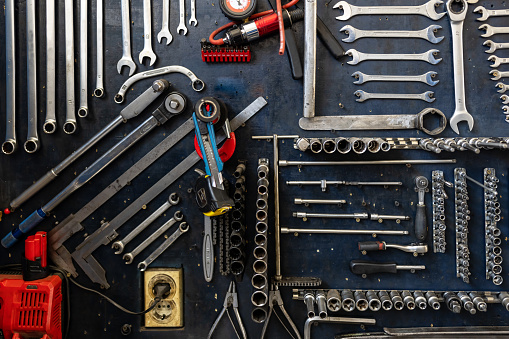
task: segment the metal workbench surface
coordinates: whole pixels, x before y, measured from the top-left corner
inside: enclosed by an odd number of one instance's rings
[[[190,104],[205,96],[213,96],[225,101],[232,117],[261,95],[269,103],[237,133],[238,143],[235,155],[226,165],[226,172],[233,172],[238,158],[247,160],[247,253],[249,257],[243,282],[237,284],[240,300],[240,312],[250,338],[259,336],[262,326],[251,321],[252,240],[255,233],[256,170],[258,158],[268,157],[272,165],[272,142],[251,140],[252,135],[295,134],[305,137],[371,136],[390,137],[424,137],[420,131],[310,132],[301,130],[297,122],[302,115],[302,81],[293,81],[287,56],[278,56],[278,37],[273,36],[252,44],[253,60],[249,63],[205,63],[201,60],[200,39],[229,21],[221,12],[217,1],[197,1],[198,27],[188,26],[188,36],[177,35],[178,1],[171,1],[170,29],[174,38],[169,46],[152,41],[158,59],[154,66],[180,65],[189,68],[207,84],[203,92],[192,92],[189,80],[179,73],[162,76],[172,84],[172,89],[184,93]],[[295,151],[292,139],[280,142],[280,159],[292,160],[458,159],[456,165],[368,166],[280,168],[281,225],[298,227],[379,228],[410,230],[410,236],[379,236],[380,240],[405,244],[413,242],[413,221],[390,222],[319,219],[304,221],[291,217],[294,211],[335,212],[363,212],[414,215],[418,196],[414,189],[414,177],[422,174],[431,180],[431,170],[444,170],[446,180],[453,181],[454,167],[465,167],[469,176],[482,181],[484,167],[494,167],[500,180],[498,187],[502,212],[502,249],[507,251],[507,184],[508,166],[507,153],[495,150],[433,154],[425,151],[399,150],[375,154],[317,155]],[[439,108],[449,118],[454,110],[454,91],[451,30],[447,15],[436,22],[420,16],[357,16],[345,22],[334,20],[340,13],[332,8],[336,1],[318,1],[318,14],[338,40],[344,37],[338,30],[346,24],[362,29],[421,29],[435,23],[443,27],[436,34],[446,38],[436,45],[417,39],[362,39],[350,44],[342,43],[344,48],[373,53],[419,53],[436,48],[443,59],[437,66],[423,62],[367,61],[355,66],[347,65],[348,57],[336,61],[317,40],[317,115],[390,114],[415,114],[427,107]],[[504,282],[500,287],[485,279],[483,189],[469,183],[471,217],[469,238],[471,254],[471,284],[466,284],[456,277],[454,246],[454,194],[451,188],[446,204],[447,230],[447,250],[445,254],[431,253],[417,257],[397,251],[378,252],[364,257],[357,249],[357,242],[371,239],[365,236],[307,235],[282,235],[282,267],[284,275],[321,277],[324,288],[505,291],[509,290],[509,259],[503,262]],[[142,317],[124,314],[102,299],[71,286],[71,326],[69,338],[121,338],[120,327],[127,323],[133,326],[132,338],[205,338],[221,307],[230,279],[216,272],[211,283],[204,282],[202,267],[202,243],[203,219],[187,189],[194,185],[196,173],[189,171],[118,230],[124,236],[159,206],[171,192],[178,192],[184,200],[180,206],[190,227],[190,232],[181,238],[154,263],[153,267],[184,267],[185,324],[183,328],[159,331],[142,329]],[[37,77],[40,150],[31,156],[20,148],[13,156],[0,155],[0,207],[5,208],[11,200],[117,116],[124,105],[115,104],[113,97],[127,77],[127,69],[119,76],[115,67],[122,54],[120,1],[105,1],[105,97],[89,97],[89,117],[79,118],[77,134],[67,136],[61,128],[65,118],[65,57],[63,0],[57,2],[57,99],[58,131],[51,136],[41,132],[45,114],[45,1],[37,1]],[[473,9],[470,4],[464,31],[467,105],[476,122],[470,133],[464,124],[460,126],[461,136],[508,136],[507,127],[494,81],[489,76],[490,67]],[[487,312],[453,314],[443,306],[441,310],[387,311],[342,314],[376,319],[377,326],[321,325],[313,330],[313,338],[331,338],[338,333],[380,331],[382,327],[506,325],[508,313],[499,305],[489,305]],[[192,136],[188,136],[83,223],[84,229],[64,244],[71,251],[99,226],[101,220],[110,220],[150,187],[193,150]],[[184,121],[182,117],[154,131],[56,209],[37,230],[47,230],[80,208]],[[14,213],[2,216],[0,228],[3,235],[60,191],[78,174],[143,120],[140,116],[117,129],[63,173],[51,184]],[[101,291],[131,310],[142,310],[142,276],[135,265],[127,265],[106,245],[93,253],[106,270],[111,289]],[[421,83],[370,83],[355,86],[351,74],[358,70],[368,74],[422,74],[429,71],[438,71],[439,85],[432,87],[437,101],[431,104],[422,101],[378,100],[357,103],[353,94],[358,88],[370,92],[421,93],[431,88]],[[25,141],[27,119],[25,1],[16,2],[17,122],[18,144]],[[382,274],[364,279],[351,273],[348,266],[351,259],[364,259],[426,265],[426,270],[415,273]],[[383,180],[404,182],[400,188],[352,187],[331,187],[324,193],[317,187],[288,187],[286,180],[317,180],[321,179],[362,181]],[[131,1],[132,52],[136,62],[143,45],[142,1]],[[89,94],[95,87],[95,3],[89,2]],[[303,301],[292,301],[291,288],[281,289],[286,308],[302,333],[306,313]],[[294,197],[311,198],[347,199],[346,206],[298,206],[293,204]],[[19,263],[23,247],[19,244],[10,250],[0,248],[0,264]],[[274,275],[273,200],[271,188],[270,205],[269,276]],[[162,0],[152,0],[152,32],[155,37],[161,26]],[[134,84],[126,96],[127,104],[151,85],[154,78]],[[268,338],[287,338],[286,331],[273,316],[269,327]],[[216,333],[216,338],[235,338],[227,319],[223,319]],[[0,81],[0,127],[4,134],[5,104],[5,83]],[[303,21],[293,25],[301,53],[303,49]],[[487,8],[507,8],[507,1],[478,1]],[[488,19],[492,26],[507,26],[507,17]],[[424,0],[386,1],[383,4],[422,4]],[[78,270],[80,283],[96,288],[82,271]],[[380,4],[376,1],[349,0],[351,4],[364,6]],[[78,8],[75,4],[75,35],[78,48]],[[76,47],[76,87],[78,83],[79,52]],[[268,1],[259,0],[259,10],[269,9]],[[431,221],[431,196],[427,193],[428,217]],[[454,137],[454,133],[449,127],[439,136]],[[154,68],[137,63],[138,72]],[[493,36],[493,41],[504,41],[508,35]],[[507,50],[501,50],[496,56],[509,57]],[[5,35],[0,33],[0,46],[5,46]],[[0,68],[0,79],[5,79],[5,68]],[[0,63],[5,65],[5,54],[0,53]],[[5,27],[5,17],[1,15],[0,27]]]

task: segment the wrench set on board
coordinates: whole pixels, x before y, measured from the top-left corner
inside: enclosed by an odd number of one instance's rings
[[[66,281],[61,313],[56,322],[61,328],[59,338],[82,337],[287,338],[333,337],[451,336],[467,334],[476,337],[509,336],[504,320],[509,310],[509,277],[503,250],[508,242],[506,212],[509,137],[493,108],[499,105],[497,94],[487,97],[484,85],[494,80],[505,105],[509,104],[505,72],[509,10],[505,1],[459,0],[360,1],[226,0],[200,2],[198,26],[195,0],[133,0],[27,1],[21,4],[5,0],[5,97],[6,139],[1,148],[7,161],[0,163],[1,240],[0,289],[11,274],[26,270],[22,242],[30,249],[33,233],[43,229],[47,245],[36,260],[50,260],[49,273]],[[44,336],[48,330],[21,331],[7,314],[12,307],[0,299],[0,337]],[[25,152],[17,153],[16,122],[20,111],[29,113]],[[488,64],[480,47],[476,20],[489,22],[478,27],[483,37],[502,36],[495,41],[487,40],[492,80],[482,69]],[[40,143],[38,115],[43,111],[46,115],[42,128],[48,142]],[[58,131],[59,109],[67,111],[63,131]],[[28,294],[35,284],[24,279],[21,291]],[[20,32],[26,33],[26,48],[18,43]],[[89,76],[95,74],[95,90],[91,91]],[[335,330],[317,323],[340,324]],[[19,58],[26,56],[26,74]],[[29,84],[20,87],[20,73]],[[89,291],[100,295],[102,299],[88,296]],[[51,149],[49,138],[59,141]],[[132,54],[139,49],[138,64]]]

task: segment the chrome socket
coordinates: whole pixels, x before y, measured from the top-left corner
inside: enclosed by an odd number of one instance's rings
[[[327,307],[329,311],[333,312],[337,312],[341,310],[342,306],[341,297],[338,291],[339,290],[332,289],[327,292]]]
[[[367,300],[366,295],[363,291],[358,290],[354,292],[354,296],[355,300],[356,308],[358,311],[365,311],[367,310],[369,305]]]
[[[403,299],[403,301],[408,310],[414,310],[416,307],[415,299],[414,298],[409,291],[402,291],[401,296]]]
[[[439,310],[441,306],[438,298],[434,291],[427,291],[425,295],[427,299],[428,305],[434,309],[435,310]]]
[[[382,308],[386,311],[388,311],[392,309],[393,308],[393,304],[391,298],[388,293],[387,291],[379,291],[378,294],[379,298],[381,302]]]
[[[415,291],[413,294],[415,299],[416,304],[419,308],[419,309],[423,310],[427,308],[427,301],[423,293],[419,291]]]
[[[397,291],[394,290],[390,292],[391,301],[392,301],[394,308],[395,309],[399,311],[400,311],[404,309],[404,305],[403,300],[401,296],[398,291]]]
[[[371,290],[370,290],[366,292],[366,295],[368,302],[369,309],[372,311],[379,311],[381,308],[382,307],[381,302],[377,295],[375,291]]]
[[[343,290],[341,293],[341,297],[343,301],[342,303],[342,307],[344,311],[349,312],[353,312],[351,311],[355,310],[356,304],[355,302],[353,293],[349,290]]]
[[[318,290],[316,293],[315,297],[318,310],[319,317],[323,319],[327,318],[328,314],[327,313],[327,305],[325,292],[322,290]]]
[[[309,292],[305,294],[304,298],[304,302],[306,306],[308,319],[309,318],[311,318],[315,317],[315,313],[314,308],[315,298],[313,293],[311,292]]]

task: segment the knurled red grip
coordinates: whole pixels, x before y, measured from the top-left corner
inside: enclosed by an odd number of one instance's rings
[[[386,249],[385,244],[384,242],[378,241],[371,241],[369,242],[360,242],[358,243],[358,247],[360,251],[379,251],[384,250]]]
[[[387,263],[374,262],[359,260],[352,260],[350,263],[350,269],[352,273],[360,275],[378,273],[397,273],[397,264],[394,262],[385,262]]]

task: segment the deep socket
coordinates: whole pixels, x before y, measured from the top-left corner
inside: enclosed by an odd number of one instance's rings
[[[434,292],[431,291],[427,291],[425,295],[427,299],[429,306],[433,308],[435,310],[439,310],[441,306],[438,298]]]
[[[486,312],[487,310],[487,305],[483,298],[477,293],[475,292],[471,292],[469,295],[478,311],[482,312]]]
[[[327,312],[326,299],[325,292],[322,290],[318,290],[316,293],[316,297],[315,297],[320,318],[325,319],[327,316]]]
[[[310,292],[308,293],[306,293],[304,297],[304,301],[305,305],[306,305],[308,318],[312,318],[315,317],[314,305],[315,299],[314,294]]]
[[[375,291],[371,290],[370,290],[366,292],[366,295],[368,302],[369,309],[372,311],[379,311],[381,308],[381,304],[380,300],[377,295]]]
[[[414,310],[416,306],[414,297],[413,297],[409,291],[402,291],[402,293],[401,295],[403,299],[403,301],[406,306],[408,310]]]
[[[403,310],[404,306],[403,300],[401,296],[398,291],[393,290],[393,291],[390,292],[390,296],[395,309],[399,311],[402,310]]]
[[[379,291],[378,295],[382,305],[382,308],[386,311],[388,311],[392,309],[393,308],[393,304],[389,295],[387,291]]]
[[[355,290],[354,296],[356,303],[356,307],[358,311],[366,311],[368,308],[368,302],[366,298],[366,294],[362,291],[357,290],[356,292]]]

